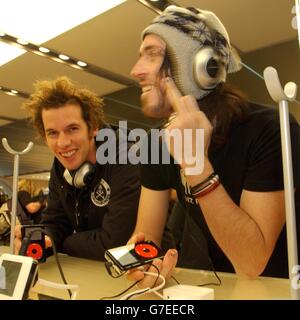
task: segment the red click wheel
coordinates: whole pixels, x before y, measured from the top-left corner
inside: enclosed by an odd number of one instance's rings
[[[28,248],[26,254],[34,259],[38,260],[42,258],[43,254],[43,250],[41,245],[37,243],[33,243],[28,246]]]
[[[155,258],[157,256],[158,252],[158,250],[156,248],[149,244],[137,244],[135,247],[135,252],[142,257],[147,258]]]

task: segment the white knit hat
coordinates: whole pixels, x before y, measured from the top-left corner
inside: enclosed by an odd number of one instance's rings
[[[216,15],[209,11],[200,10],[195,8],[183,8],[172,5],[166,8],[161,15],[154,19],[152,23],[142,33],[143,38],[148,34],[155,34],[162,38],[165,42],[167,47],[167,55],[170,61],[172,76],[180,91],[185,95],[192,95],[197,99],[201,99],[214,89],[202,89],[196,82],[194,76],[193,67],[195,56],[202,47],[211,47],[216,52],[226,71],[220,82],[225,82],[227,73],[235,72],[241,69],[240,58],[237,53],[230,45],[229,37],[224,26]]]

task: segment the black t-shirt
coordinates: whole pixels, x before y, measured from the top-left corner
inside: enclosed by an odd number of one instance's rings
[[[209,153],[209,159],[220,178],[222,184],[233,201],[239,206],[241,194],[243,189],[251,191],[262,192],[283,190],[283,177],[280,132],[279,112],[273,108],[250,104],[250,113],[242,123],[236,123],[230,127],[228,142],[221,146],[210,146]],[[196,200],[193,198],[178,165],[173,164],[169,165],[162,164],[158,165],[141,165],[142,185],[150,189],[161,190],[172,188],[176,189],[178,198],[182,205],[203,231],[207,241],[209,254],[215,268],[219,271],[234,272],[232,264],[222,251],[211,234]],[[273,253],[263,273],[264,276],[288,277],[288,266],[286,236],[286,230],[283,228]],[[300,154],[300,128],[295,119],[291,115],[290,123],[293,157],[294,183],[296,190],[296,214],[298,221],[297,233],[300,234],[300,201],[299,197],[300,187],[300,168],[299,164]]]

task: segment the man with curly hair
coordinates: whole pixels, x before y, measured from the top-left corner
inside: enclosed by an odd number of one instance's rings
[[[97,149],[100,144],[95,138],[99,130],[109,127],[104,120],[102,100],[94,93],[86,89],[78,88],[66,77],[60,77],[53,81],[38,81],[35,85],[36,90],[24,106],[28,113],[32,124],[55,156],[51,172],[49,187],[48,207],[43,213],[42,221],[55,244],[57,250],[73,256],[99,260],[104,260],[104,251],[109,248],[125,244],[135,225],[140,190],[139,173],[136,166],[129,164],[99,164]],[[16,251],[20,249],[21,242],[20,229],[16,229]],[[46,239],[46,247],[52,247],[51,239]]]

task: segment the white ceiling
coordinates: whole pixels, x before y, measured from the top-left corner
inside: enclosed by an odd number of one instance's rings
[[[140,40],[140,33],[155,16],[155,13],[135,0],[127,0],[122,4],[42,45],[129,78],[129,72],[137,57]],[[286,41],[297,37],[297,32],[291,26],[293,0],[176,0],[172,1],[185,7],[192,6],[213,11],[220,17],[227,29],[233,43],[243,54]],[[70,67],[31,53],[27,53],[0,67],[0,85],[29,93],[33,91],[33,82],[38,79],[52,79],[60,75],[65,75],[103,96],[127,88],[123,85]],[[132,119],[132,126],[149,126],[153,124],[141,115],[138,104],[138,91],[134,88],[128,91],[135,96],[134,100],[127,101],[131,106],[113,103],[107,99],[105,111],[108,115],[108,120],[114,122],[121,118]],[[13,141],[8,130],[2,132],[1,128],[5,128],[9,119],[14,120],[23,119],[26,115],[20,108],[24,99],[6,95],[0,92],[0,139],[6,133],[9,142],[13,145]],[[48,153],[48,159],[41,166],[21,164],[22,170],[26,172],[40,169],[51,162]],[[29,137],[21,135],[20,140],[22,140],[25,148]],[[126,99],[126,95],[114,96],[121,100]],[[0,145],[0,161],[4,164],[1,156],[3,149]],[[45,147],[42,152],[47,152]]]

